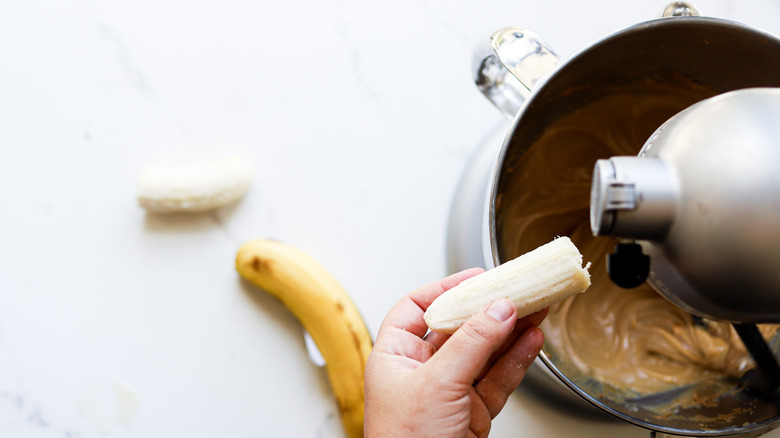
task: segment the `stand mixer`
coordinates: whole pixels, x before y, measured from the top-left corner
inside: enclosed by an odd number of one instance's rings
[[[780,137],[776,131],[780,117],[780,88],[753,88],[726,93],[697,103],[668,120],[647,141],[637,156],[617,156],[597,161],[594,169],[590,210],[591,228],[595,236],[612,236],[623,240],[608,257],[607,267],[611,280],[621,287],[633,288],[647,280],[656,291],[673,303],[697,317],[731,322],[757,364],[757,372],[750,373],[748,385],[766,394],[780,386],[780,367],[754,323],[780,323]]]
[[[475,81],[479,90],[512,121],[500,149],[482,147],[466,169],[453,206],[448,234],[448,266],[452,272],[472,266],[494,267],[560,235],[569,235],[592,264],[591,302],[570,319],[565,312],[549,315],[566,324],[546,327],[564,332],[572,322],[574,335],[584,339],[583,322],[597,321],[605,331],[618,331],[600,306],[604,292],[613,298],[636,296],[637,291],[620,289],[641,284],[641,294],[670,311],[655,318],[666,323],[673,313],[692,328],[735,327],[737,334],[731,338],[749,364],[751,355],[759,365],[740,378],[700,384],[675,383],[663,390],[646,392],[614,385],[602,378],[610,372],[581,365],[582,355],[550,337],[522,386],[536,389],[540,399],[554,400],[553,409],[575,409],[590,416],[604,412],[659,435],[756,437],[780,426],[779,372],[774,354],[780,335],[763,336],[756,323],[780,322],[780,246],[780,151],[772,142],[775,121],[780,119],[780,38],[732,21],[697,16],[697,11],[675,1],[659,18],[627,27],[589,45],[566,59],[559,59],[550,46],[526,28],[508,27],[492,33],[489,46],[475,53]],[[613,344],[599,339],[580,350],[609,357],[612,345],[641,345],[628,336]],[[626,361],[628,374],[656,365]],[[674,343],[675,331],[663,334]]]

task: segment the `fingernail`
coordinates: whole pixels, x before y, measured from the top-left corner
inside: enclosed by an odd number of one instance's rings
[[[505,321],[509,319],[512,315],[514,311],[514,306],[510,300],[502,298],[494,301],[486,310],[486,314],[492,318],[498,321]]]

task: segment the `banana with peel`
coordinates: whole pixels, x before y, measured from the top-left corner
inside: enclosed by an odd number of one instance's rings
[[[365,364],[372,347],[372,339],[358,310],[344,289],[324,267],[306,253],[287,243],[265,239],[248,241],[240,247],[236,257],[236,269],[244,279],[278,298],[296,317],[311,336],[319,349],[326,363],[326,370],[337,404],[342,424],[349,438],[363,437],[364,393],[364,378]]]
[[[498,298],[508,298],[515,304],[519,318],[535,312],[574,295],[585,291],[590,285],[589,265],[582,266],[582,255],[568,237],[559,237],[552,241],[501,265],[474,277],[468,279],[439,296],[428,308],[424,315],[425,320],[430,330],[446,333],[452,333],[474,315]]]

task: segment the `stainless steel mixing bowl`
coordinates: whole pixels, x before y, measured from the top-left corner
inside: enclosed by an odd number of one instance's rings
[[[570,235],[572,216],[588,228],[589,190],[577,195],[549,192],[543,182],[517,171],[531,153],[550,154],[550,159],[561,164],[553,170],[571,178],[590,179],[595,160],[611,155],[603,151],[582,149],[576,142],[545,151],[531,151],[535,141],[563,118],[574,114],[587,118],[587,103],[629,90],[651,93],[666,93],[676,104],[632,122],[632,136],[638,139],[632,153],[637,153],[648,136],[667,119],[697,101],[732,90],[753,87],[780,87],[780,40],[774,36],[742,24],[720,19],[692,16],[657,19],[634,25],[601,39],[559,63],[551,49],[530,32],[516,28],[504,29],[493,35],[493,49],[500,50],[499,43],[511,45],[518,51],[504,61],[499,54],[484,52],[478,62],[477,82],[488,97],[504,112],[516,111],[500,150],[491,144],[481,148],[466,170],[452,209],[448,243],[448,268],[453,271],[476,265],[490,268],[547,242],[557,235]],[[543,367],[533,366],[525,383],[583,412],[597,407],[615,417],[660,433],[694,436],[721,436],[748,433],[754,434],[771,429],[780,419],[780,401],[773,397],[754,394],[735,385],[720,389],[716,404],[672,410],[658,410],[665,403],[672,407],[677,393],[673,391],[630,399],[613,393],[596,380],[577,371],[566,359],[546,346],[540,356]],[[577,212],[567,207],[567,219],[557,228],[554,220],[542,227],[513,228],[511,216],[524,213],[512,210],[513,199],[535,193],[539,196],[548,196],[550,203],[575,203]],[[594,117],[595,122],[589,129],[600,133],[627,129],[624,122],[617,126],[607,117]],[[530,60],[527,70],[523,58]],[[522,82],[526,89],[515,87]]]

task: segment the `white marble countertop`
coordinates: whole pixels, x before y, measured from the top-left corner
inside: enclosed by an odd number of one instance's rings
[[[295,244],[322,262],[353,296],[373,335],[390,306],[404,293],[445,275],[445,235],[450,205],[459,178],[472,150],[508,126],[499,113],[480,95],[471,81],[471,52],[477,42],[499,26],[520,25],[536,30],[563,58],[601,36],[656,16],[666,1],[570,0],[484,2],[411,0],[384,2],[351,0],[282,2],[234,0],[212,1],[27,0],[0,5],[0,341],[0,437],[340,437],[341,431],[325,372],[309,363],[298,323],[276,300],[243,287],[233,267],[235,251],[245,240],[268,236]],[[176,218],[147,215],[135,202],[136,181],[146,165],[238,153],[251,161],[257,171],[250,192],[237,206],[211,214]],[[625,424],[572,417],[517,392],[495,422],[493,436],[646,437],[647,431]],[[774,1],[701,0],[695,3],[704,15],[732,19],[780,34],[780,6]]]

